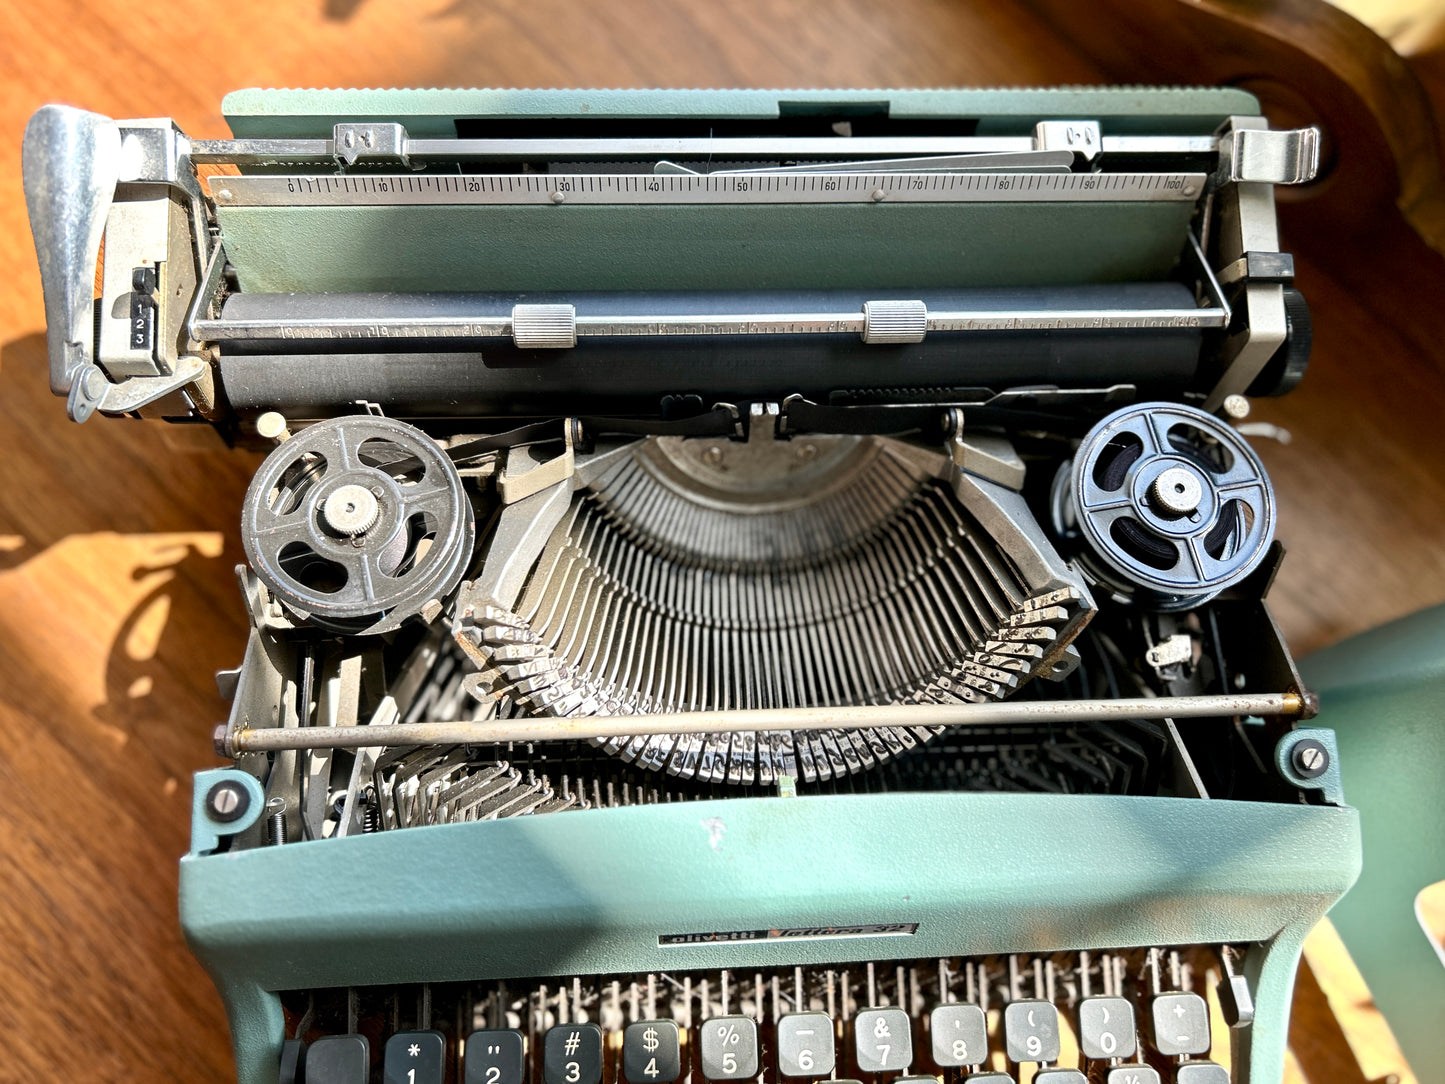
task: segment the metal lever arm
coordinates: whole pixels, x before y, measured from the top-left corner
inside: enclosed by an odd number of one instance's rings
[[[120,170],[121,140],[118,125],[107,117],[70,107],[47,104],[33,115],[24,134],[22,157],[23,186],[39,264],[46,314],[51,391],[62,396],[70,391],[78,372],[94,363],[94,284],[100,244]]]

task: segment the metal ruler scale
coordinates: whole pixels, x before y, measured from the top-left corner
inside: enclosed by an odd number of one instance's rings
[[[1204,173],[888,173],[703,175],[579,174],[242,175],[210,177],[211,198],[224,207],[472,205],[561,205],[818,204],[879,203],[1185,202],[1194,200],[1204,188]]]

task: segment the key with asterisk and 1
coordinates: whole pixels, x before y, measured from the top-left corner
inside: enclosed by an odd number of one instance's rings
[[[651,1020],[633,1023],[625,1029],[623,1043],[623,1069],[625,1079],[631,1084],[672,1084],[681,1074],[679,1025],[671,1021]]]
[[[386,1043],[384,1054],[383,1084],[444,1084],[446,1077],[446,1044],[443,1034],[435,1031],[415,1031],[394,1033]]]
[[[543,1075],[545,1084],[600,1084],[603,1064],[603,1036],[600,1028],[593,1024],[563,1024],[548,1029],[543,1042]]]

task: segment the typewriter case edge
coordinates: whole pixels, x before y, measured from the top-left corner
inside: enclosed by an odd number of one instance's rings
[[[954,793],[742,799],[576,812],[561,816],[453,825],[182,859],[180,916],[189,944],[214,977],[228,1007],[240,1082],[272,1080],[283,1033],[279,989],[388,982],[832,962],[879,958],[1222,941],[1259,941],[1268,947],[1247,957],[1260,1015],[1235,1041],[1249,1045],[1239,1079],[1279,1079],[1286,1033],[1289,992],[1303,937],[1357,878],[1360,863],[1358,814],[1352,808],[1139,797],[1016,795]],[[663,946],[657,940],[668,935],[849,924],[917,922],[914,935]],[[820,888],[816,869],[820,855],[846,884]],[[713,886],[703,902],[689,894],[699,885]]]

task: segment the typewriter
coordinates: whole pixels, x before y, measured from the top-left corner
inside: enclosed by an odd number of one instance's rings
[[[1240,427],[1252,397],[1287,393],[1305,373],[1311,322],[1276,233],[1275,188],[1315,176],[1319,132],[1272,129],[1238,89],[1116,89],[891,91],[239,91],[225,100],[232,139],[191,139],[167,119],[116,121],[66,106],[40,109],[24,136],[24,181],[46,300],[51,385],[77,423],[96,413],[154,419],[266,452],[238,514],[247,563],[237,570],[252,629],[241,666],[218,677],[234,707],[214,739],[223,766],[196,774],[191,852],[181,860],[180,922],[227,1004],[239,1080],[320,1084],[721,1084],[727,1082],[1215,1084],[1279,1081],[1294,970],[1304,936],[1359,873],[1359,823],[1341,792],[1339,755],[1263,601],[1282,555],[1271,483]]]

